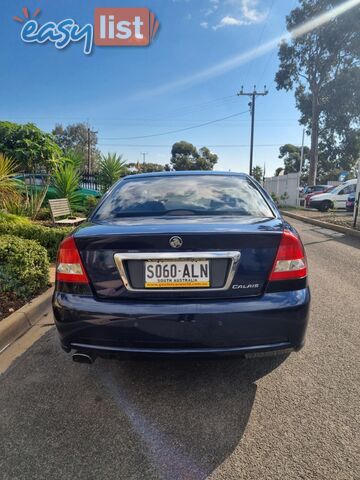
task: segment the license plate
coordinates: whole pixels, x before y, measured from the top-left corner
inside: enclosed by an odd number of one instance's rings
[[[145,288],[203,288],[210,287],[210,275],[209,260],[200,260],[193,259],[189,260],[176,260],[172,261],[168,260],[149,261],[145,261]]]

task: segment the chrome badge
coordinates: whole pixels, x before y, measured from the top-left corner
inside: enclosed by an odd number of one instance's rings
[[[181,237],[177,236],[174,236],[170,238],[169,243],[171,247],[176,249],[181,247],[183,245],[183,241]]]

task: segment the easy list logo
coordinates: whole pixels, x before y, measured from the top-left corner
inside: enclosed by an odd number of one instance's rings
[[[83,52],[88,55],[92,52],[93,44],[100,46],[148,46],[154,39],[159,28],[159,22],[154,14],[148,8],[96,8],[94,15],[94,25],[89,23],[82,26],[78,25],[74,19],[68,18],[57,22],[49,21],[41,25],[36,18],[42,12],[38,7],[31,18],[28,10],[25,6],[22,10],[24,18],[15,16],[14,20],[23,24],[20,35],[23,42],[43,44],[50,42],[59,50],[66,48],[70,43],[83,42]]]

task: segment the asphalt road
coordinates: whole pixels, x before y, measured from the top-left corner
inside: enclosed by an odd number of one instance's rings
[[[340,234],[293,221],[305,241],[310,267],[313,299],[311,321],[304,350],[286,357],[245,360],[239,359],[171,361],[137,361],[115,362],[99,360],[92,366],[74,364],[69,356],[60,350],[54,329],[48,332],[19,358],[0,378],[0,479],[103,479],[112,480],[163,479],[167,480],[238,479],[252,480],[305,479],[348,480],[360,478],[359,400],[360,396],[360,291],[360,241],[346,239]]]

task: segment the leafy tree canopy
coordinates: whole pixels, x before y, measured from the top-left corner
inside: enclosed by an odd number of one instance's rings
[[[301,147],[290,144],[285,144],[279,148],[279,159],[282,159],[284,162],[284,174],[295,173],[299,172],[300,167],[301,155]],[[307,167],[307,163],[309,159],[310,150],[306,145],[304,148],[304,161],[302,171],[304,173],[306,173]]]
[[[319,139],[329,144],[329,139],[335,140],[338,149],[347,150],[359,125],[360,115],[360,91],[358,87],[360,79],[360,8],[357,6],[303,35],[293,36],[290,42],[282,42],[279,50],[280,68],[276,75],[277,89],[295,90],[296,103],[301,113],[300,123],[306,126],[311,136],[309,183],[314,184],[316,180],[319,152]],[[299,0],[300,6],[293,9],[286,19],[287,29],[291,31],[321,14],[332,9],[344,1],[342,0]]]
[[[7,156],[16,160],[18,166],[18,170],[23,171],[31,171],[45,169],[50,171],[60,157],[61,151],[57,144],[56,144],[52,135],[44,132],[33,124],[29,123],[23,125],[5,121],[0,122],[0,152]]]
[[[76,152],[81,155],[83,164],[82,167],[84,170],[87,165],[88,155],[88,130],[89,126],[85,123],[77,123],[75,124],[70,124],[65,127],[61,124],[56,124],[52,132],[57,143],[65,154],[69,151]],[[101,155],[97,147],[98,140],[97,135],[91,128],[90,130],[91,165],[91,170],[93,170],[99,160]]]
[[[252,171],[252,175],[257,181],[261,183],[263,180],[263,169],[259,166],[255,166]]]
[[[212,170],[217,162],[219,157],[214,153],[210,151],[207,147],[202,147],[198,152],[194,145],[185,141],[176,142],[173,147],[172,146],[170,164],[165,168],[179,171],[192,170]]]
[[[144,173],[159,172],[164,171],[165,169],[164,165],[149,162],[143,163],[145,162],[137,162],[135,163],[129,163],[126,165],[129,170],[130,175],[131,174],[137,174]]]

